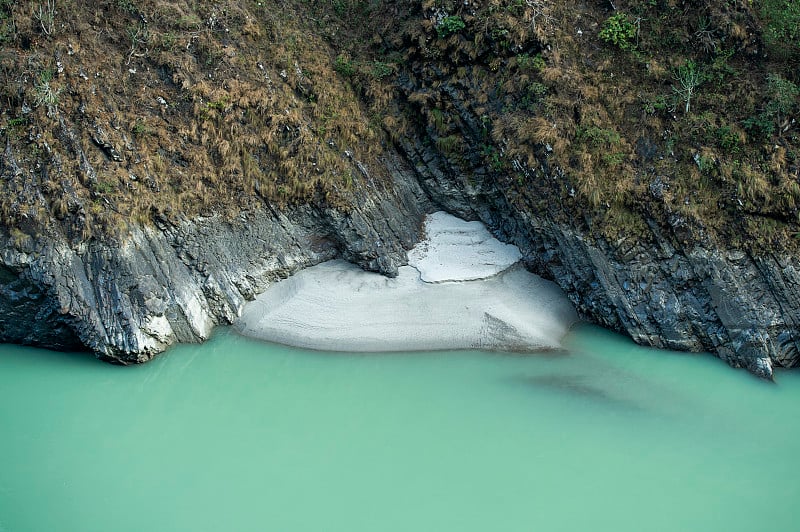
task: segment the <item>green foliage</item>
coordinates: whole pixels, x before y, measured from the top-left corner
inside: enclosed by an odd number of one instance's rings
[[[13,19],[4,19],[0,16],[0,44],[13,43],[16,39],[17,35],[16,26]]]
[[[61,89],[54,89],[50,83],[53,77],[53,72],[49,69],[41,72],[34,86],[34,103],[37,107],[42,106],[53,107],[57,105]]]
[[[626,13],[618,13],[609,17],[603,24],[599,36],[603,41],[611,43],[623,50],[630,51],[636,49],[636,45],[635,41],[638,31],[638,25],[634,23]]]
[[[721,49],[715,56],[708,72],[708,79],[720,86],[726,79],[736,75],[737,73],[736,69],[727,62],[736,54],[736,48]]]
[[[185,31],[194,30],[200,29],[203,25],[202,20],[196,14],[192,13],[191,14],[179,17],[176,23],[178,28]]]
[[[430,110],[429,121],[431,125],[435,128],[438,134],[443,135],[447,130],[447,126],[444,112],[440,109],[434,108]]]
[[[765,43],[769,49],[776,52],[780,55],[791,55],[800,53],[800,3],[796,0],[761,0],[761,6],[760,13],[766,24],[764,35]]]
[[[152,130],[142,121],[138,120],[132,127],[132,133],[138,137],[142,137],[151,134]]]
[[[662,95],[658,95],[653,98],[646,100],[644,103],[644,109],[646,113],[650,114],[654,114],[665,110],[669,107],[666,97]]]
[[[55,28],[55,0],[44,0],[34,7],[33,14],[34,19],[39,22],[39,27],[44,35],[49,36],[52,34]]]
[[[333,0],[332,4],[335,12],[340,17],[344,16],[347,12],[348,6],[346,0]]]
[[[695,93],[697,88],[705,80],[705,75],[699,66],[692,60],[688,60],[674,71],[673,78],[678,84],[672,86],[673,91],[678,98],[685,103],[684,111],[687,115],[690,109],[691,101]]]
[[[710,174],[715,167],[716,166],[716,162],[714,158],[706,155],[695,154],[693,158],[701,174],[707,175]]]
[[[488,144],[484,144],[481,148],[481,152],[483,156],[490,166],[492,170],[497,171],[501,171],[505,168],[505,164],[501,153],[493,146]]]
[[[175,47],[177,41],[177,37],[174,33],[170,32],[166,32],[160,35],[160,40],[159,44],[161,48],[166,51],[172,51]]]
[[[595,126],[583,126],[576,129],[576,138],[579,140],[583,140],[595,147],[602,147],[608,145],[615,145],[620,143],[621,139],[620,134],[611,129],[606,129]]]
[[[776,74],[770,74],[767,78],[767,86],[770,99],[767,108],[770,113],[780,120],[787,116],[797,107],[798,103],[797,99],[800,94],[800,88],[794,83]]]
[[[207,102],[200,112],[200,118],[205,121],[212,120],[219,116],[223,115],[230,105],[230,100],[226,96],[217,100]],[[136,130],[138,125],[141,125],[144,129],[146,126],[140,122],[137,122],[134,126],[134,134],[138,134]],[[148,132],[144,130],[140,130],[140,133],[145,134]]]
[[[523,95],[519,103],[519,106],[525,109],[532,111],[542,102],[545,95],[547,94],[548,90],[547,86],[539,82],[531,82],[527,86]]]
[[[13,42],[16,38],[17,34],[17,30],[15,22],[11,15],[11,8],[13,4],[13,0],[0,0],[0,44],[9,43]]]
[[[459,32],[465,28],[465,22],[458,16],[448,16],[441,20],[441,22],[435,27],[439,38],[443,38],[455,33]]]
[[[225,97],[221,98],[221,99],[209,102],[205,105],[208,110],[224,111],[229,104],[229,99]]]
[[[130,48],[128,58],[128,63],[131,58],[136,52],[139,45],[147,45],[150,39],[149,29],[146,24],[140,21],[138,25],[131,25],[126,28],[126,32],[130,43]]]
[[[135,14],[138,10],[134,3],[130,0],[116,0],[115,2],[118,8],[129,13]]]
[[[369,1],[363,0],[332,0],[331,4],[336,15],[340,17],[344,17],[350,14],[359,13],[363,13],[365,14],[369,12],[371,6]]]
[[[540,71],[545,68],[546,64],[544,59],[540,53],[538,53],[532,57],[528,53],[523,53],[516,56],[516,62],[518,67],[523,70],[529,70]]]
[[[92,187],[93,191],[99,194],[109,194],[111,193],[116,189],[113,183],[106,181],[99,181],[93,184]]]
[[[356,70],[355,66],[352,60],[346,56],[341,54],[336,57],[334,64],[334,70],[343,76],[347,78],[351,78],[355,74]]]
[[[437,138],[435,142],[437,149],[444,154],[450,157],[461,154],[463,143],[463,138],[459,135],[455,135],[455,134]]]
[[[755,116],[751,117],[744,121],[745,127],[750,133],[765,139],[771,137],[789,116],[797,110],[799,104],[798,99],[800,95],[800,87],[792,82],[776,74],[770,74],[767,78],[767,102],[761,111]]]
[[[612,153],[606,153],[602,155],[602,160],[608,165],[612,167],[616,167],[626,160],[626,154],[621,152],[614,152]]]
[[[373,78],[378,79],[382,79],[392,75],[394,72],[394,68],[390,64],[378,61],[374,61],[373,64],[371,73]]]
[[[742,148],[741,138],[736,134],[730,126],[722,126],[714,130],[714,136],[720,147],[728,153],[737,153],[741,152]]]

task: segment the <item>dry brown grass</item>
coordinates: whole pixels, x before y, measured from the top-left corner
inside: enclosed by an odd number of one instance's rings
[[[621,1],[615,8],[642,17],[637,53],[616,49],[596,36],[608,14],[593,3],[488,0],[468,6],[431,0],[381,4],[376,10],[354,0],[336,4],[321,1],[272,3],[139,0],[133,13],[122,9],[124,2],[64,0],[61,25],[52,35],[42,35],[30,19],[30,2],[17,2],[12,8],[20,38],[0,54],[0,127],[26,168],[42,168],[58,158],[61,177],[43,189],[44,207],[76,232],[93,235],[115,224],[100,207],[110,203],[122,218],[147,219],[153,211],[189,215],[210,210],[232,212],[268,201],[281,205],[309,201],[344,209],[352,201],[349,189],[361,179],[353,160],[365,162],[380,181],[383,146],[432,134],[434,144],[460,166],[472,156],[466,146],[480,147],[496,177],[514,183],[519,204],[569,205],[571,221],[587,217],[629,224],[651,199],[646,182],[658,173],[672,183],[662,201],[716,227],[725,216],[736,226],[740,199],[753,211],[771,209],[787,220],[797,216],[798,139],[791,133],[765,143],[741,126],[763,106],[764,72],[784,68],[760,61],[749,36],[758,34],[753,8],[748,2],[665,3],[657,14],[647,2]],[[688,116],[670,112],[673,70],[689,57],[701,62],[708,75]],[[21,117],[22,103],[36,101],[40,73],[57,71],[56,60],[64,69],[48,82],[60,97],[55,110],[36,106],[23,126],[3,126]],[[12,224],[38,199],[25,197],[21,181],[4,181],[0,215]],[[714,24],[719,42],[735,50],[727,64],[696,46],[699,17]],[[570,187],[553,187],[541,171],[542,182],[515,179],[512,162],[567,177],[577,196],[561,203]],[[441,39],[434,23],[438,8],[463,18],[465,29]],[[98,126],[123,159],[113,160],[94,142]],[[657,146],[657,153],[647,161],[635,149],[643,139]],[[71,145],[82,148],[96,175],[90,176]],[[59,121],[74,125],[75,139],[65,140]],[[350,60],[351,72],[334,70],[337,56]],[[75,189],[70,204],[56,201],[71,185]],[[692,156],[718,161],[701,171]],[[141,16],[148,22],[134,44],[130,36],[141,28]],[[89,219],[78,218],[82,207]]]
[[[83,28],[80,34],[66,30],[43,40],[30,23],[29,2],[18,2],[13,11],[23,37],[32,39],[32,48],[16,48],[3,94],[12,98],[3,121],[17,115],[24,100],[12,96],[17,92],[32,95],[37,75],[56,70],[54,56],[60,58],[59,69],[50,84],[61,95],[55,112],[36,107],[29,120],[29,133],[42,139],[36,146],[25,145],[26,132],[2,131],[26,165],[47,164],[48,156],[59,156],[62,168],[76,167],[76,197],[91,218],[85,223],[58,198],[60,187],[47,192],[55,217],[80,227],[83,237],[98,235],[91,227],[116,229],[113,212],[122,218],[148,219],[152,212],[167,209],[186,216],[211,209],[232,214],[261,198],[282,204],[313,201],[318,197],[327,204],[347,209],[351,194],[341,186],[342,175],[359,176],[353,161],[362,161],[375,169],[371,177],[379,179],[384,175],[373,163],[379,136],[358,93],[333,68],[336,51],[306,28],[291,4],[280,9],[243,2],[228,2],[222,5],[141,0],[134,3],[136,10],[128,13],[120,2],[68,2],[60,12],[64,28]],[[75,151],[50,132],[59,130],[58,121],[76,125],[77,140],[95,176],[91,180]],[[374,82],[363,92],[373,108],[387,108],[394,99],[387,83]],[[112,160],[92,141],[95,127],[101,127],[108,142],[121,154],[121,161]],[[15,221],[14,194],[7,193],[0,202],[11,223]],[[131,54],[133,33],[141,40]]]

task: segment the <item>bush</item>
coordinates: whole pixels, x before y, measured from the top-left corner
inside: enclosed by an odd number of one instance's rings
[[[436,27],[437,34],[441,38],[447,37],[449,35],[459,32],[465,28],[465,22],[458,16],[448,16],[441,20],[441,21]]]
[[[745,128],[753,134],[766,138],[771,137],[777,129],[783,126],[783,122],[795,111],[798,104],[797,100],[800,95],[800,87],[792,82],[774,73],[767,76],[767,102],[761,111],[756,115],[744,121]]]
[[[631,21],[629,16],[624,13],[618,13],[608,18],[604,23],[599,35],[602,40],[613,44],[626,51],[634,50],[636,46],[635,40],[637,35],[637,25]]]
[[[705,79],[705,75],[697,64],[691,60],[687,60],[684,64],[678,67],[675,71],[673,77],[678,84],[672,86],[673,91],[678,98],[685,103],[684,113],[688,114],[690,110],[691,100],[695,93],[697,88]]]
[[[374,78],[380,80],[393,74],[394,70],[391,64],[378,61],[374,61],[371,73]]]
[[[339,55],[336,59],[334,65],[334,70],[343,76],[348,78],[352,77],[355,73],[355,67],[352,61],[347,57],[343,55]]]
[[[800,53],[800,3],[795,0],[762,0],[760,13],[766,25],[764,36],[765,43],[770,50],[784,56],[790,56]]]
[[[600,147],[608,145],[616,145],[620,143],[621,139],[619,133],[612,129],[606,129],[595,126],[579,126],[576,131],[576,138],[579,140],[585,140],[589,144],[595,147]]]
[[[527,70],[542,71],[546,66],[545,61],[540,52],[532,57],[528,53],[523,53],[516,56],[516,61],[517,65],[520,69]]]

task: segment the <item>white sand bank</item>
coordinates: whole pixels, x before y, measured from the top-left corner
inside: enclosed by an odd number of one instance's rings
[[[479,222],[466,222],[438,212],[426,222],[428,240],[409,253],[413,266],[401,267],[397,278],[391,279],[365,271],[344,261],[332,261],[312,267],[276,284],[247,305],[235,326],[243,335],[300,347],[336,351],[367,352],[429,350],[473,348],[516,351],[527,351],[558,348],[562,337],[577,317],[573,307],[557,286],[530,273],[520,266],[509,267],[520,259],[519,250],[494,240]],[[453,279],[481,279],[459,281]]]
[[[521,253],[516,246],[503,243],[493,237],[482,223],[477,221],[468,222],[441,211],[427,216],[425,223],[425,231],[427,238],[414,247],[408,254],[409,265],[417,269],[420,273],[421,279],[426,282],[461,281],[484,279],[495,275],[507,269],[521,259]]]

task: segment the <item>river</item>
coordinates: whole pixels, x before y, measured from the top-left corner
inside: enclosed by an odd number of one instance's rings
[[[115,368],[84,354],[67,354],[7,345],[0,346],[0,531],[347,531],[703,531],[797,530],[800,522],[800,372],[778,372],[776,384],[765,383],[708,355],[675,354],[640,348],[623,338],[593,326],[579,325],[566,338],[567,351],[532,355],[472,352],[348,354],[307,351],[246,339],[222,327],[207,344],[177,346],[147,365]]]

